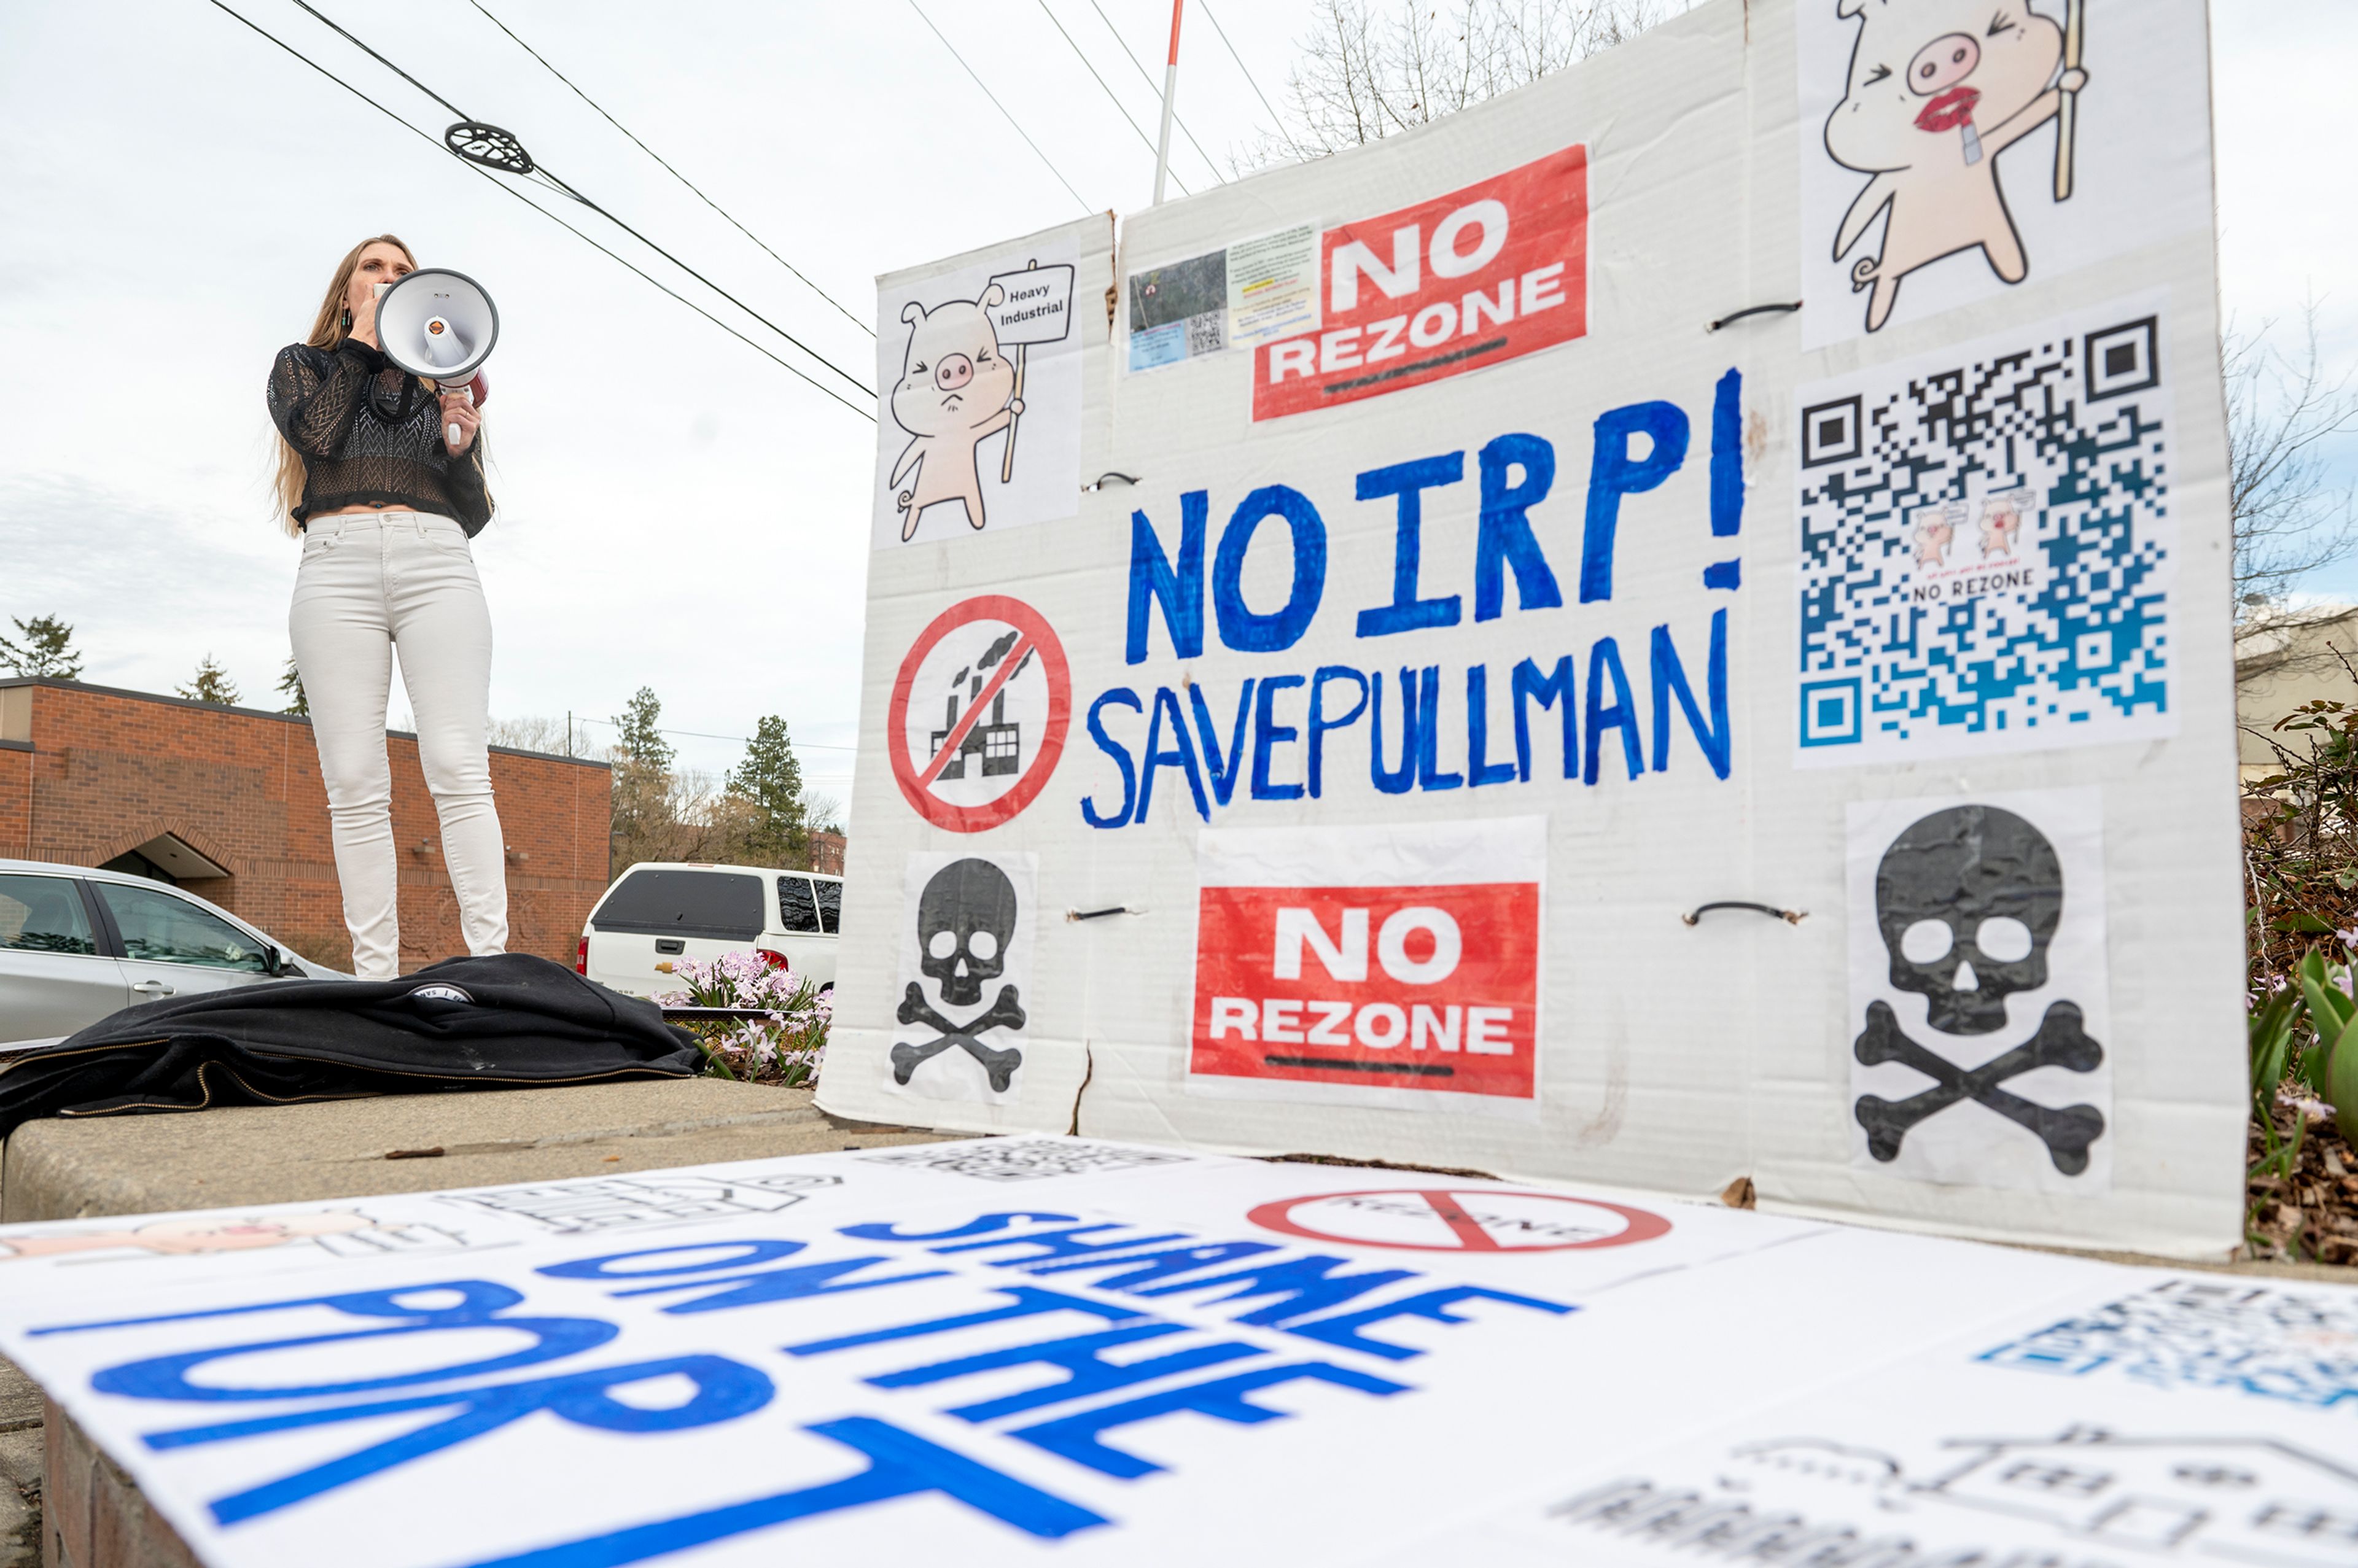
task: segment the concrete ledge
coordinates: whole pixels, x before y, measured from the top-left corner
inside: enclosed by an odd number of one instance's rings
[[[561,1178],[938,1140],[949,1135],[841,1121],[815,1108],[811,1092],[698,1078],[600,1084],[545,1089],[422,1094],[286,1107],[229,1108],[197,1113],[37,1120],[19,1127],[0,1156],[0,1219],[10,1223],[368,1195]]]
[[[42,1513],[40,1504],[44,1459],[43,1400],[35,1386],[5,1360],[0,1360],[0,1568],[38,1568],[41,1562]]]
[[[45,1562],[54,1568],[203,1568],[198,1557],[148,1504],[135,1484],[53,1403],[45,1409],[46,1507],[41,1519]]]

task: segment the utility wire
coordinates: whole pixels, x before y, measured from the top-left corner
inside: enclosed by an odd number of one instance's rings
[[[477,0],[469,0],[476,9],[617,130],[786,270],[872,338],[874,330],[802,273],[656,153]]]
[[[484,169],[467,163],[467,168],[618,263],[661,291],[773,361],[821,393],[874,423],[872,410],[849,401],[765,346],[660,281],[602,243],[532,200],[519,189]],[[441,152],[449,151],[438,137],[410,124],[363,92],[219,0],[209,0],[210,4]]]
[[[473,118],[438,93],[304,0],[296,0],[296,5],[342,36],[351,42],[462,121]]]
[[[1146,70],[1097,0],[1090,0],[1093,8],[1155,96],[1160,99],[1162,90]],[[1220,174],[1217,166],[1181,117],[1174,110],[1174,119],[1214,175],[1216,182],[1225,184],[1226,180]]]
[[[1300,146],[1286,125],[1284,119],[1274,108],[1211,10],[1207,0],[1198,0],[1198,4],[1254,92],[1271,115],[1280,135],[1283,136],[1298,159],[1303,156]]]
[[[1048,6],[1045,0],[1038,0],[1041,8],[1122,116],[1150,152],[1157,151],[1155,142],[1147,135],[1095,68],[1093,64]],[[1182,182],[1180,187],[1183,195],[1192,194]],[[1177,183],[1177,177],[1173,174],[1172,178]]]
[[[601,216],[779,335],[864,395],[874,395],[874,387],[834,362],[618,216],[579,191],[549,169],[536,167],[535,170],[556,190]],[[463,122],[473,118],[434,92],[306,0],[295,0],[296,5],[448,108]]]
[[[909,0],[912,8],[949,51],[986,96],[1050,171],[1086,211],[1093,214],[1098,211],[1082,198],[1005,107],[914,0]]]
[[[751,741],[746,737],[704,732],[689,731],[656,726],[659,734],[724,741],[751,745]],[[788,743],[795,750],[815,749],[842,752],[858,752],[858,746],[794,741]],[[623,721],[577,713],[572,718],[577,724],[592,723],[616,728],[623,728]]]

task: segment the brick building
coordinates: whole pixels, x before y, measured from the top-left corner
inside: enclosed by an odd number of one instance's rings
[[[343,968],[351,966],[323,788],[308,719],[71,682],[0,678],[0,856],[133,871],[173,881],[237,914],[307,957]],[[570,964],[587,913],[608,884],[611,773],[605,763],[492,747],[491,762],[495,799],[506,841],[512,947]],[[404,969],[462,953],[456,901],[438,850],[438,825],[412,734],[390,736]]]

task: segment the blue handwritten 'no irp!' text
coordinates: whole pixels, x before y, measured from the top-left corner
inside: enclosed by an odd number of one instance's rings
[[[1626,650],[1614,635],[1592,639],[1585,652],[1523,658],[1510,667],[1335,664],[1242,678],[1232,697],[1207,697],[1206,684],[1107,688],[1088,704],[1086,725],[1119,787],[1095,786],[1079,806],[1087,825],[1108,830],[1145,821],[1163,773],[1174,773],[1200,819],[1231,802],[1241,781],[1252,801],[1320,799],[1327,790],[1326,745],[1334,733],[1365,724],[1370,787],[1389,795],[1522,784],[1552,775],[1594,786],[1616,764],[1632,780],[1672,767],[1674,726],[1682,719],[1716,778],[1727,779],[1732,764],[1726,610],[1720,608],[1682,644],[1666,621]],[[1232,654],[1282,654],[1307,635],[1325,601],[1329,546],[1325,523],[1311,498],[1285,484],[1263,484],[1238,501],[1211,548],[1211,492],[1191,489],[1178,496],[1178,539],[1172,548],[1144,509],[1132,512],[1124,661],[1146,663],[1159,622],[1173,657],[1201,659],[1209,632]],[[1487,622],[1516,612],[1563,608],[1565,591],[1532,524],[1531,511],[1550,497],[1558,467],[1553,444],[1533,434],[1508,433],[1488,441],[1473,456],[1479,500],[1468,611],[1464,594],[1426,592],[1424,516],[1427,493],[1466,481],[1468,454],[1458,450],[1372,469],[1357,475],[1354,499],[1393,507],[1391,600],[1353,610],[1355,636],[1365,640]],[[1613,409],[1596,418],[1574,589],[1583,606],[1612,601],[1624,499],[1658,488],[1687,462],[1690,417],[1671,402],[1649,401]],[[1740,373],[1730,369],[1716,385],[1711,424],[1708,524],[1714,541],[1740,534],[1744,504]],[[1285,602],[1264,613],[1243,597],[1244,565],[1256,536],[1282,527],[1290,540],[1293,573]],[[1741,586],[1740,558],[1706,565],[1703,588],[1733,592]],[[1511,716],[1512,747],[1489,733],[1494,689]],[[1553,745],[1533,739],[1552,718]]]

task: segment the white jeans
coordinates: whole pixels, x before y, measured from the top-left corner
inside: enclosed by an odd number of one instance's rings
[[[334,852],[357,975],[365,980],[398,975],[398,860],[393,829],[385,722],[394,649],[398,645],[404,683],[415,715],[422,768],[439,816],[441,853],[460,905],[462,935],[472,956],[502,953],[508,934],[503,840],[492,797],[486,739],[492,631],[488,609],[464,531],[454,520],[430,514],[392,512],[313,520],[308,526],[289,615],[289,634],[310,712],[330,815]]]

